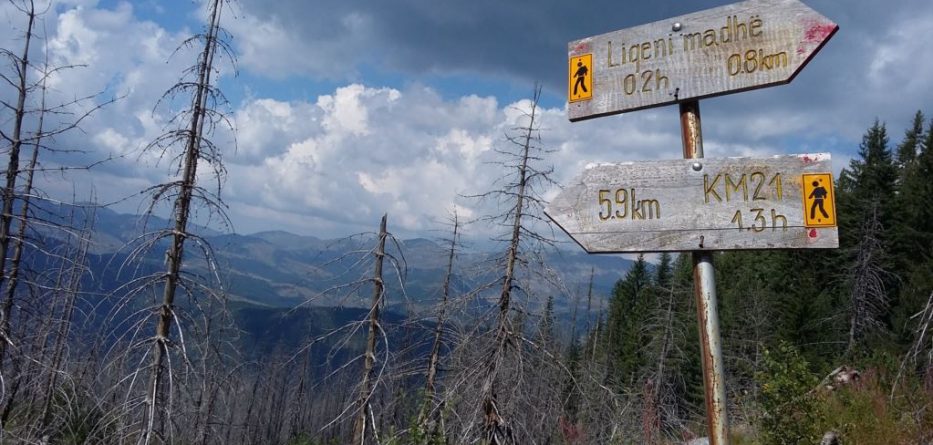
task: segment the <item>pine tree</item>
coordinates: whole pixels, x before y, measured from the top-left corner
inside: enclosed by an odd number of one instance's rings
[[[584,359],[582,352],[580,343],[574,338],[572,338],[568,347],[565,359],[567,368],[567,372],[564,376],[562,387],[563,412],[570,423],[575,423],[577,419],[577,413],[579,409],[579,391],[576,387],[576,380],[580,378],[580,369],[581,363]]]
[[[842,171],[839,181],[839,204],[848,215],[859,222],[872,212],[876,205],[882,213],[882,220],[886,220],[893,206],[898,174],[891,151],[885,125],[876,120],[874,124],[863,137],[857,158],[852,159],[848,168]],[[857,229],[851,235],[843,234],[850,246],[858,239],[858,222],[848,229]]]
[[[904,175],[904,181],[901,188],[897,219],[902,222],[904,242],[898,248],[905,250],[900,253],[915,264],[917,260],[929,260],[933,249],[933,191],[933,121],[931,121],[917,155]]]
[[[683,381],[683,395],[680,401],[679,411],[685,413],[686,418],[700,417],[704,415],[705,397],[696,304],[694,292],[692,256],[688,254],[680,254],[673,263],[672,286],[677,307],[676,316],[679,323],[684,326],[683,337],[680,343],[682,350],[677,367],[676,372]]]
[[[924,115],[918,110],[914,117],[911,127],[906,130],[904,140],[898,145],[896,155],[897,166],[900,171],[900,178],[903,180],[909,170],[917,157],[924,136],[923,131]]]
[[[843,277],[849,290],[849,297],[846,307],[848,333],[846,352],[854,352],[860,347],[868,334],[882,328],[889,315],[890,292],[897,287],[893,276],[890,272],[892,268],[887,229],[896,205],[898,171],[889,147],[885,126],[876,120],[864,136],[859,152],[859,157],[851,161],[849,166],[840,176],[838,197],[842,253],[845,257],[846,271]]]
[[[763,350],[771,340],[775,331],[773,307],[777,299],[769,284],[779,278],[774,270],[775,258],[783,254],[779,252],[769,251],[760,252],[732,251],[720,255],[717,260],[718,287],[721,327],[723,334],[723,353],[727,371],[731,377],[729,387],[738,394],[751,394],[755,392],[753,377],[758,368]]]
[[[895,260],[895,270],[900,278],[900,282],[894,326],[905,336],[902,340],[911,341],[913,324],[910,318],[922,309],[933,286],[933,278],[930,273],[933,268],[933,201],[933,142],[933,120],[918,145],[916,157],[902,171],[903,181],[898,196],[898,212],[895,222],[893,237]]]
[[[624,278],[616,283],[610,303],[608,322],[609,358],[611,369],[609,379],[617,384],[620,388],[632,384],[637,373],[643,366],[643,346],[645,342],[643,329],[648,310],[652,303],[649,301],[651,280],[647,265],[642,255],[637,260]]]
[[[673,276],[673,257],[667,252],[663,252],[660,256],[658,264],[655,269],[655,278],[654,276],[655,286],[661,290],[667,289],[671,287]]]
[[[642,430],[645,440],[652,443],[657,441],[661,435],[677,435],[686,420],[684,381],[679,369],[684,361],[684,342],[687,330],[693,327],[695,323],[685,324],[682,317],[678,312],[682,306],[679,302],[679,296],[673,285],[674,273],[671,254],[661,253],[658,264],[654,269],[649,296],[650,306],[642,329],[644,344],[644,363],[639,372],[639,381],[643,388]]]
[[[849,261],[847,256],[836,250],[797,250],[770,253],[764,261],[771,263],[770,274],[762,277],[774,300],[767,303],[773,307],[772,315],[773,337],[769,339],[769,346],[776,346],[781,340],[798,346],[808,361],[816,366],[836,366],[833,362],[837,353],[841,353],[840,343],[846,337],[846,312],[839,309],[848,307],[849,295],[839,281],[845,277],[845,267]]]

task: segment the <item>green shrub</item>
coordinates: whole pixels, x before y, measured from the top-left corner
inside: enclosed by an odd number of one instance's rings
[[[818,383],[818,379],[809,369],[806,361],[793,346],[783,342],[775,349],[765,351],[762,371],[755,376],[761,388],[761,407],[763,411],[760,428],[762,444],[784,444],[793,445],[805,443],[818,443],[822,433],[818,431],[820,422],[817,401],[811,392]]]
[[[835,431],[843,443],[871,445],[881,444],[906,445],[930,442],[933,437],[933,412],[929,409],[933,404],[933,393],[918,376],[906,376],[900,384],[897,394],[891,398],[892,364],[875,359],[871,361],[881,366],[863,371],[859,380],[831,391],[817,387],[820,379],[808,369],[808,364],[792,346],[782,342],[776,349],[765,352],[763,370],[755,376],[761,388],[760,440],[762,444],[817,444],[826,432]]]

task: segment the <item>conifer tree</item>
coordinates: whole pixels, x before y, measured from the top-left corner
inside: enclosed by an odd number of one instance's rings
[[[704,416],[705,394],[700,349],[700,343],[697,317],[696,302],[694,295],[693,268],[691,255],[680,254],[673,263],[672,278],[672,288],[674,293],[675,313],[676,322],[683,326],[683,338],[677,343],[682,350],[676,362],[676,370],[672,371],[678,375],[682,381],[682,395],[679,401],[678,412],[683,413],[685,419]]]
[[[617,384],[620,389],[633,383],[637,372],[643,367],[644,323],[652,303],[649,298],[650,294],[651,278],[644,257],[640,256],[624,278],[616,283],[610,303],[608,319],[609,361],[611,369],[609,379]]]
[[[678,312],[681,308],[673,283],[673,261],[671,255],[665,252],[661,254],[653,275],[648,298],[651,306],[647,308],[647,317],[642,328],[644,344],[644,364],[639,373],[639,382],[642,386],[643,408],[642,421],[644,440],[656,443],[660,435],[675,436],[685,420],[684,399],[684,381],[679,370],[684,361],[684,351],[685,331],[696,323],[684,324],[683,319]]]
[[[864,134],[857,158],[851,160],[849,167],[842,172],[839,182],[839,192],[840,207],[845,207],[846,213],[860,221],[877,206],[884,221],[893,207],[898,174],[890,148],[885,125],[876,120],[872,127]],[[851,245],[858,237],[848,236],[847,239]],[[857,227],[861,224],[855,223],[856,232],[852,235],[857,234]]]
[[[655,274],[654,281],[657,288],[662,291],[666,289],[669,289],[672,284],[673,274],[673,259],[669,252],[663,252],[659,258],[659,262],[655,269]]]
[[[920,149],[904,175],[904,180],[899,194],[900,198],[897,220],[902,222],[902,233],[905,242],[898,247],[903,250],[902,255],[916,264],[916,260],[929,260],[933,253],[933,204],[933,147],[933,121],[931,121],[923,138],[922,144],[918,144]]]
[[[894,240],[895,270],[900,277],[895,326],[900,332],[910,337],[913,325],[909,320],[922,309],[933,286],[933,276],[930,272],[933,268],[933,197],[933,138],[933,121],[931,121],[918,146],[916,157],[902,171],[903,181],[898,195],[897,216],[895,220],[893,236]]]
[[[898,167],[900,171],[900,178],[904,178],[916,158],[924,136],[923,131],[924,117],[921,111],[917,110],[911,125],[905,132],[905,136],[902,142],[897,146],[896,159]]]
[[[889,291],[896,286],[891,272],[891,256],[888,248],[889,240],[885,225],[896,208],[896,188],[898,173],[890,148],[885,126],[876,120],[874,124],[865,134],[859,150],[859,157],[852,160],[840,176],[838,199],[840,218],[841,245],[847,266],[843,277],[849,290],[849,298],[846,305],[846,314],[848,330],[846,352],[855,352],[869,332],[883,327],[890,302]]]

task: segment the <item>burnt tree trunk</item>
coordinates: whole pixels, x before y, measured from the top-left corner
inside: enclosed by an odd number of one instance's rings
[[[383,215],[381,221],[377,247],[374,253],[375,259],[373,282],[373,291],[369,316],[369,327],[364,356],[364,366],[360,388],[360,393],[356,405],[358,412],[353,432],[352,445],[364,445],[367,426],[367,418],[370,413],[370,401],[374,388],[374,381],[375,353],[377,337],[381,331],[380,320],[380,307],[384,297],[383,262],[385,255],[385,243],[387,236],[386,224],[388,215]]]
[[[222,5],[222,0],[212,0],[210,10],[211,16],[203,50],[198,65],[197,83],[194,87],[193,111],[187,133],[185,149],[183,156],[183,173],[178,183],[179,192],[174,202],[173,209],[175,222],[171,238],[171,244],[166,254],[166,269],[162,300],[159,310],[154,340],[154,350],[151,366],[147,400],[148,407],[145,420],[144,443],[149,443],[155,435],[161,440],[164,436],[164,420],[161,412],[166,408],[163,399],[163,381],[165,377],[165,363],[170,341],[170,331],[174,314],[174,304],[183,258],[185,241],[188,235],[188,219],[191,212],[193,192],[196,184],[198,161],[200,157],[201,143],[214,58],[217,48],[217,36]]]
[[[16,198],[16,184],[20,171],[20,152],[22,147],[23,125],[26,98],[28,93],[27,82],[27,72],[29,65],[29,53],[36,16],[35,6],[30,1],[30,9],[26,12],[28,19],[25,34],[22,56],[16,59],[17,77],[17,100],[14,112],[13,125],[9,139],[10,144],[8,164],[5,183],[2,192],[2,213],[0,213],[0,284],[3,284],[7,277],[6,265],[10,244],[14,202]],[[7,347],[13,343],[10,334],[10,319],[14,301],[12,295],[6,294],[0,308],[0,364],[5,359]]]
[[[526,201],[528,190],[530,153],[535,129],[536,109],[540,91],[536,89],[530,112],[528,126],[523,128],[524,132],[518,137],[510,140],[520,146],[517,181],[514,196],[515,202],[511,214],[511,232],[505,259],[505,264],[498,304],[498,310],[494,341],[494,349],[488,360],[485,380],[482,386],[482,408],[484,416],[483,427],[483,441],[488,444],[495,445],[514,443],[509,422],[500,409],[498,394],[500,366],[508,349],[514,345],[513,328],[509,314],[513,289],[515,285],[516,266],[519,259],[519,250],[523,232],[522,219],[525,214]]]
[[[437,397],[436,382],[440,351],[443,340],[443,331],[447,318],[447,307],[450,296],[450,288],[459,230],[459,221],[455,214],[453,220],[453,233],[448,252],[448,261],[444,281],[442,287],[442,299],[435,328],[431,352],[429,360],[425,386],[425,398],[419,418],[419,424],[425,432],[429,434],[435,429],[437,420],[440,413],[435,403]]]

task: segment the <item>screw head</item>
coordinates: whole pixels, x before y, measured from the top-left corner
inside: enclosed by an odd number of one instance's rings
[[[694,162],[692,165],[692,169],[695,171],[701,171],[702,169],[702,164],[699,162]]]
[[[672,26],[672,31],[677,32],[679,32],[682,28],[682,23],[678,22],[674,22]]]

